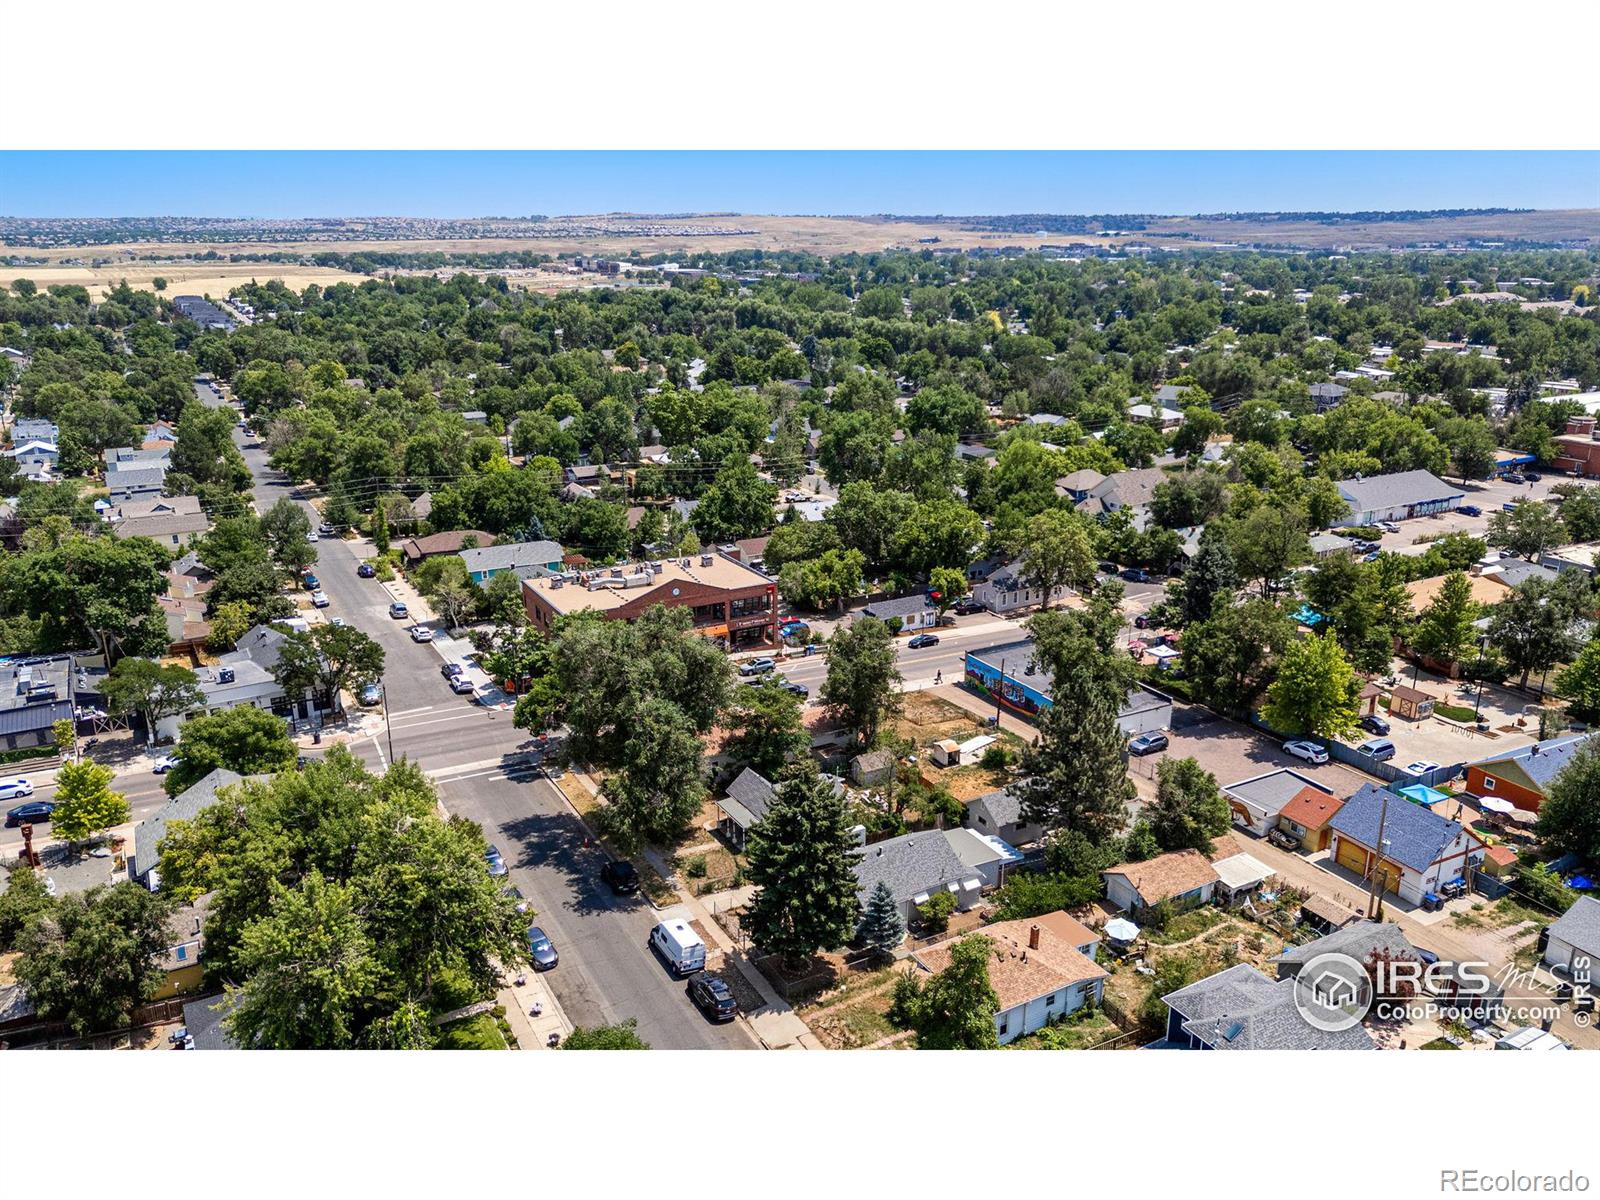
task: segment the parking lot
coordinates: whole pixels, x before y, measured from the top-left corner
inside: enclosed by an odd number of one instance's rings
[[[1418,543],[1416,539],[1425,536],[1434,539],[1453,532],[1465,532],[1481,539],[1486,536],[1489,517],[1506,503],[1529,499],[1546,500],[1553,485],[1574,480],[1560,473],[1541,473],[1541,479],[1534,483],[1514,484],[1498,480],[1461,482],[1447,479],[1465,494],[1464,504],[1481,509],[1481,516],[1472,516],[1455,511],[1398,522],[1399,533],[1386,533],[1375,539],[1383,551],[1414,555],[1425,553],[1427,543]]]

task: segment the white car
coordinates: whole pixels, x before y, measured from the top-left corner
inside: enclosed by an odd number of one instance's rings
[[[313,530],[306,534],[306,540],[310,543],[317,543],[320,539],[320,535],[317,531]]]
[[[34,790],[32,785],[26,778],[15,777],[11,778],[0,779],[0,800],[8,800],[32,795]]]
[[[415,643],[428,643],[433,641],[433,633],[431,629],[420,626],[413,626],[410,631],[411,640]]]
[[[328,607],[331,602],[329,598],[325,592],[319,589],[313,592],[311,598],[313,606],[320,609]]]
[[[177,766],[180,760],[175,756],[169,755],[157,759],[154,763],[152,767],[153,772],[157,774],[164,774]]]
[[[1323,764],[1329,762],[1329,756],[1326,750],[1316,743],[1305,740],[1295,740],[1284,743],[1282,748],[1286,753],[1314,764]]]
[[[1420,776],[1439,769],[1441,764],[1426,760],[1420,760],[1406,765],[1404,770],[1411,775]]]
[[[1398,534],[1401,530],[1400,526],[1394,522],[1390,521],[1381,521],[1377,523],[1377,527],[1387,533],[1394,534]]]

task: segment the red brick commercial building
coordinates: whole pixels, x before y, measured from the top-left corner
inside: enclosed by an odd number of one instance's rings
[[[1555,438],[1552,465],[1557,469],[1565,471],[1575,471],[1584,476],[1600,477],[1600,443],[1595,436],[1596,416],[1574,416],[1569,418],[1565,433]]]
[[[599,611],[611,619],[634,620],[656,604],[691,609],[695,631],[729,649],[775,647],[779,644],[776,584],[765,575],[718,552],[689,557],[637,563],[523,580],[523,600],[530,624],[547,633],[557,616],[582,611]]]

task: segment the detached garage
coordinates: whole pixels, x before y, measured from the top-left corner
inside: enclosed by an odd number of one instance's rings
[[[1600,899],[1584,895],[1571,908],[1549,928],[1543,959],[1548,966],[1564,968],[1574,979],[1585,974],[1593,981],[1594,962],[1600,958]]]

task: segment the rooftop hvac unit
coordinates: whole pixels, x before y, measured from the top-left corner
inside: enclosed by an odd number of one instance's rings
[[[709,554],[704,554],[701,556],[700,563],[701,567],[707,568],[713,565],[714,557]]]
[[[217,673],[217,681],[221,684],[229,684],[235,682],[236,674],[234,670],[230,668],[220,668]]]

